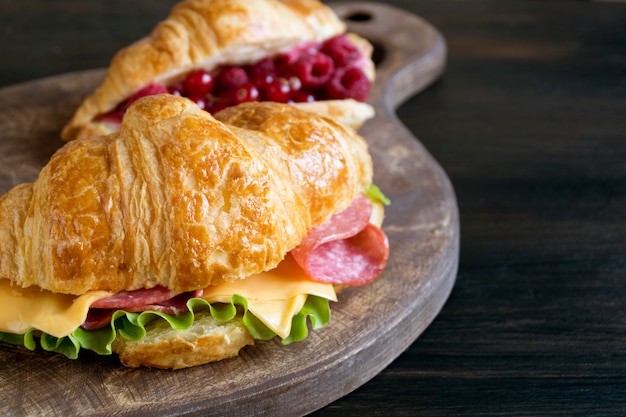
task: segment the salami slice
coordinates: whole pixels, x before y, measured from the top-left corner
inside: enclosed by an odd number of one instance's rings
[[[190,298],[199,298],[202,296],[203,290],[197,290],[195,291],[183,293],[169,299],[156,303],[134,306],[124,309],[124,311],[131,312],[156,311],[175,315],[183,313],[188,311],[186,304]]]
[[[129,308],[145,305],[159,303],[170,299],[176,295],[176,293],[166,288],[160,286],[149,289],[140,289],[133,291],[122,291],[109,297],[98,300],[91,305],[92,308],[99,308],[110,309],[108,308],[127,310]]]
[[[106,309],[90,308],[88,312],[87,316],[85,320],[80,327],[85,330],[94,330],[99,329],[105,326],[110,323],[113,315],[116,310],[114,309]]]
[[[118,296],[116,300],[122,300],[122,303],[117,303],[115,307],[94,307],[96,303],[92,304],[85,321],[81,326],[84,330],[95,330],[104,327],[110,323],[113,313],[118,310],[123,310],[127,312],[134,312],[153,311],[176,315],[184,313],[188,311],[187,302],[190,298],[201,298],[203,293],[202,289],[194,291],[183,293],[155,303],[142,304],[135,302],[124,301],[128,294],[117,294],[109,298]],[[137,290],[142,292],[140,297],[134,297],[134,301],[143,297],[144,302],[152,298],[145,296],[145,290]],[[112,301],[104,304],[107,305],[113,305]],[[123,303],[127,307],[120,307]]]
[[[386,264],[389,252],[388,239],[382,230],[369,222],[372,208],[369,199],[363,195],[358,198],[345,210],[335,215],[326,223],[314,229],[292,253],[294,258],[312,280],[327,283],[349,285],[353,286],[366,284],[376,278]]]

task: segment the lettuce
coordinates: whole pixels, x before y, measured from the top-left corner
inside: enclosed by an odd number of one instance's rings
[[[136,341],[142,339],[146,333],[145,325],[154,320],[165,320],[175,330],[187,330],[195,320],[195,312],[208,308],[213,318],[219,322],[225,322],[233,319],[241,311],[243,315],[243,323],[254,338],[260,340],[267,340],[277,337],[275,333],[248,311],[247,301],[243,296],[233,295],[230,303],[220,303],[210,304],[205,299],[193,298],[187,301],[189,312],[178,315],[174,315],[153,311],[134,313],[119,310],[114,313],[110,324],[100,329],[90,331],[79,328],[66,337],[59,338],[31,329],[22,335],[0,332],[0,341],[23,346],[32,351],[36,349],[38,345],[45,350],[62,354],[70,359],[76,359],[81,349],[91,350],[101,355],[112,355],[112,344],[118,334],[126,339]],[[284,345],[303,340],[308,336],[307,317],[310,321],[312,329],[319,329],[330,321],[329,299],[309,295],[301,311],[293,317],[290,335],[281,341]]]
[[[391,200],[385,196],[382,192],[379,187],[374,184],[370,184],[370,185],[365,191],[365,195],[373,202],[380,202],[384,205],[387,206],[391,204]]]

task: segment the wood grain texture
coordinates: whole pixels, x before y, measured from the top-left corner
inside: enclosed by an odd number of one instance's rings
[[[340,303],[333,306],[333,319],[328,327],[311,334],[306,341],[285,347],[275,340],[244,349],[239,358],[176,372],[122,368],[115,357],[99,357],[88,352],[77,362],[39,351],[33,353],[7,345],[0,346],[0,413],[8,415],[112,415],[232,415],[234,409],[240,415],[305,415],[352,391],[376,375],[398,356],[425,330],[442,308],[455,282],[459,254],[458,211],[453,190],[445,173],[428,152],[395,118],[395,108],[407,98],[421,91],[440,76],[445,67],[446,45],[439,32],[419,17],[376,3],[345,3],[336,5],[338,13],[348,21],[352,29],[373,40],[379,46],[380,60],[378,79],[371,98],[379,115],[363,127],[362,133],[369,141],[375,164],[375,180],[393,201],[387,212],[385,228],[390,240],[391,255],[388,267],[379,279],[366,287],[348,289],[340,294]],[[17,183],[34,180],[39,170],[61,144],[58,132],[80,100],[104,76],[101,70],[52,77],[0,90],[0,188],[3,193]],[[24,99],[36,95],[36,102]]]

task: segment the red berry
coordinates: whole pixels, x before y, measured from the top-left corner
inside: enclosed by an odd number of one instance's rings
[[[130,105],[139,99],[146,96],[160,94],[168,93],[168,89],[163,85],[154,83],[148,85],[140,90],[134,94],[120,105],[119,109],[122,113],[126,111]]]
[[[167,89],[169,94],[171,94],[177,96],[184,96],[184,87],[182,83],[175,83],[177,84],[170,85]]]
[[[121,124],[123,117],[123,111],[122,113],[119,109],[115,109],[107,113],[97,116],[96,120],[99,122],[118,124]]]
[[[254,101],[258,101],[260,96],[259,91],[256,86],[249,82],[248,82],[234,89],[227,91],[222,94],[222,97],[228,100],[234,104],[238,104],[246,102]]]
[[[300,79],[298,77],[292,76],[287,81],[292,92],[293,91],[299,91],[302,87],[302,83]]]
[[[298,59],[301,53],[301,51],[297,49],[292,50],[287,52],[281,53],[274,57],[274,63],[276,70],[276,74],[279,76],[285,76],[289,72],[291,67]]]
[[[315,96],[311,92],[304,90],[300,90],[293,93],[291,99],[292,101],[297,103],[300,102],[314,102],[315,100]]]
[[[271,83],[267,85],[262,89],[263,93],[263,99],[267,101],[271,101],[285,103],[289,101],[291,92],[291,88],[287,80],[280,78],[281,79],[276,79]]]
[[[212,114],[214,114],[225,108],[229,107],[229,104],[223,101],[209,101],[205,110]]]
[[[245,68],[250,80],[257,85],[262,85],[271,83],[276,77],[276,67],[274,62],[272,58],[264,58],[256,63]]]
[[[360,59],[361,55],[359,51],[353,43],[349,40],[345,34],[342,34],[334,37],[324,42],[321,47],[320,51],[330,56],[333,60],[336,67],[344,67],[354,63]]]
[[[328,82],[334,70],[334,65],[332,59],[327,55],[320,53],[308,54],[303,55],[296,61],[292,67],[292,74],[296,77],[300,79],[303,87],[313,88],[319,88]]]
[[[337,70],[330,81],[326,86],[325,91],[328,99],[341,99],[352,98],[359,101],[365,102],[369,94],[371,87],[371,83],[362,70],[355,66],[345,68],[341,68]]]
[[[233,90],[249,82],[249,78],[246,72],[243,68],[239,67],[226,67],[216,76],[215,85],[215,89],[220,92],[224,92],[229,90]]]
[[[201,69],[190,72],[185,78],[183,82],[184,89],[186,90],[187,94],[197,96],[203,96],[209,94],[212,90],[214,86],[214,80],[210,73]]]
[[[203,110],[206,110],[208,106],[209,101],[207,100],[205,96],[199,95],[190,95],[188,98],[195,103]]]
[[[251,79],[251,82],[255,85],[261,88],[266,88],[264,87],[268,86],[278,79],[274,76],[268,74],[264,76],[257,76],[256,79]]]

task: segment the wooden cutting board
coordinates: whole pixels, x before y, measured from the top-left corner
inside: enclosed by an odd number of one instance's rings
[[[376,47],[377,77],[371,98],[378,115],[360,130],[370,144],[375,166],[375,181],[393,201],[387,211],[384,229],[390,239],[391,253],[387,269],[371,285],[345,289],[332,306],[333,318],[327,327],[311,333],[306,341],[283,347],[276,339],[245,348],[237,358],[190,369],[175,371],[124,368],[115,357],[102,357],[86,352],[76,361],[42,351],[31,352],[6,344],[0,346],[0,415],[203,415],[263,415],[303,415],[320,408],[355,389],[375,376],[414,342],[440,311],[452,289],[458,265],[459,245],[458,211],[453,190],[445,173],[422,145],[398,121],[394,111],[405,99],[421,91],[443,73],[446,59],[446,44],[435,28],[417,16],[381,4],[356,2],[337,4],[333,6],[353,31],[371,40]],[[48,78],[0,90],[0,194],[19,183],[33,180],[55,150],[62,146],[58,132],[83,97],[103,78],[103,70],[96,70]]]

